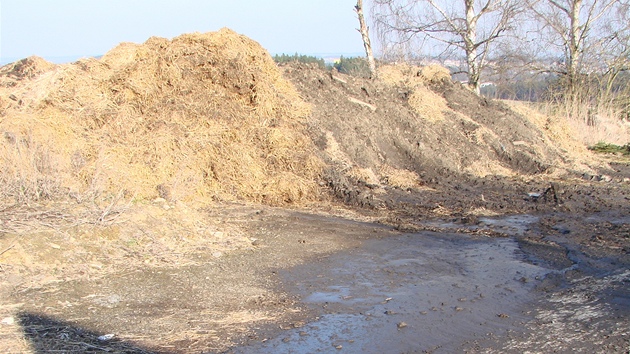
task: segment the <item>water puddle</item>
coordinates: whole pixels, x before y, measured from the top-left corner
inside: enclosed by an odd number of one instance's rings
[[[368,241],[361,247],[352,251],[333,255],[322,261],[303,265],[282,273],[286,290],[298,294],[306,305],[320,315],[316,320],[301,327],[285,331],[280,336],[233,351],[240,353],[256,353],[260,352],[291,353],[345,352],[354,353],[391,353],[433,351],[446,353],[460,351],[465,342],[517,329],[528,316],[522,313],[525,304],[532,300],[531,289],[549,270],[525,262],[519,254],[517,243],[511,239],[472,238],[464,235],[424,233]],[[530,219],[483,221],[497,225],[525,225]]]
[[[482,224],[480,225],[485,225],[489,226],[493,228],[498,228],[502,229],[507,230],[509,234],[514,235],[522,235],[529,229],[529,225],[535,223],[539,220],[539,217],[530,215],[522,214],[524,215],[515,215],[499,218],[486,218],[488,217],[479,218],[479,220]]]
[[[539,221],[539,217],[531,215],[524,214],[522,215],[516,215],[497,217],[479,217],[477,225],[464,225],[460,223],[449,221],[436,221],[422,222],[419,224],[428,226],[446,229],[467,229],[473,231],[484,229],[490,229],[513,236],[519,236],[524,234],[529,229],[529,225]]]

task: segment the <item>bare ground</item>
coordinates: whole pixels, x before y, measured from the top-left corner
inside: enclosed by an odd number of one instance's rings
[[[199,206],[159,198],[150,202],[116,203],[103,208],[76,201],[10,207],[0,211],[0,351],[9,353],[92,352],[137,353],[272,352],[553,352],[626,353],[630,350],[630,219],[630,164],[622,158],[581,170],[563,151],[544,141],[544,134],[523,117],[515,115],[502,103],[483,101],[455,84],[437,83],[431,88],[448,101],[449,112],[437,123],[413,113],[408,104],[409,90],[305,68],[286,67],[284,73],[314,108],[305,125],[329,168],[319,186],[337,199],[290,210],[243,203],[216,203]],[[393,183],[384,167],[415,172],[419,178],[416,184],[405,188]],[[350,172],[354,169],[371,172],[363,176]]]
[[[18,235],[5,232],[2,237],[2,323],[0,333],[5,352],[75,352],[98,351],[137,353],[260,352],[326,352],[340,346],[339,350],[373,352],[469,351],[474,352],[628,352],[628,320],[630,312],[630,244],[628,204],[613,204],[628,197],[628,185],[610,182],[583,182],[571,186],[571,195],[588,196],[593,202],[573,212],[559,203],[533,199],[522,192],[519,198],[503,198],[509,212],[487,216],[475,214],[440,216],[416,201],[441,195],[440,206],[454,210],[480,195],[518,195],[507,182],[499,189],[492,183],[471,194],[444,188],[443,193],[390,191],[392,210],[342,209],[299,211],[257,206],[218,204],[200,211],[213,230],[230,230],[243,241],[233,246],[201,242],[179,253],[159,252],[142,261],[132,249],[100,258],[100,266],[82,264],[78,256],[89,242],[79,240],[64,244],[64,236],[78,228],[74,225],[55,225],[54,230]],[[32,268],[12,267],[9,256],[31,243]],[[57,263],[45,268],[34,250],[43,250]],[[126,244],[111,246],[111,250],[134,247],[120,233],[109,240]],[[445,325],[458,334],[444,339],[440,332]],[[520,208],[532,217],[509,219]],[[506,269],[505,275],[488,276],[490,269]],[[161,215],[182,215],[177,206]],[[113,226],[92,226],[104,235]],[[487,258],[494,243],[507,242]],[[113,334],[112,340],[98,340],[98,336]],[[483,257],[478,263],[469,263],[469,257]],[[373,333],[388,333],[389,342]],[[568,188],[567,184],[558,181],[555,188]],[[61,267],[72,256],[71,264]],[[162,224],[165,235],[170,229]]]

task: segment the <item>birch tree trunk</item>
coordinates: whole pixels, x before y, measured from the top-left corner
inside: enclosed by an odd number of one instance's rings
[[[374,79],[377,77],[376,64],[373,53],[370,39],[369,34],[369,29],[367,25],[364,17],[363,6],[363,0],[358,0],[355,8],[359,21],[360,26],[359,31],[361,33],[369,67],[371,78]]]
[[[578,77],[581,47],[581,35],[582,37],[581,29],[582,25],[579,17],[582,6],[582,0],[575,0],[565,9],[569,11],[567,14],[569,18],[570,26],[568,34],[569,38],[567,58],[566,71],[568,88],[570,95],[574,95],[578,85]]]
[[[464,39],[468,70],[469,73],[468,78],[468,85],[471,90],[478,94],[480,93],[480,71],[477,52],[476,38],[477,26],[477,22],[478,18],[474,8],[474,0],[465,0],[466,16],[466,29]]]

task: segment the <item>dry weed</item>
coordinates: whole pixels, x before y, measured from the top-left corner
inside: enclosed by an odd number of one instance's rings
[[[236,226],[220,225],[207,218],[207,214],[177,201],[174,205],[158,200],[153,203],[130,208],[123,200],[113,200],[105,208],[65,205],[55,205],[55,212],[38,209],[19,207],[3,210],[0,214],[0,231],[8,236],[0,239],[0,264],[13,273],[28,277],[28,283],[14,284],[16,289],[42,286],[48,283],[63,280],[67,277],[102,277],[119,270],[197,264],[199,255],[208,256],[251,246],[250,242]]]
[[[535,125],[545,136],[549,141],[546,143],[551,143],[561,149],[564,154],[569,157],[573,164],[572,168],[581,171],[592,171],[591,166],[597,166],[599,163],[587,148],[588,142],[583,138],[587,133],[595,134],[592,127],[589,127],[576,120],[567,120],[566,117],[550,114],[548,108],[538,106],[524,102],[508,101],[503,101],[515,112],[525,117]]]
[[[58,162],[54,153],[49,148],[48,144],[43,142],[28,131],[20,132],[12,129],[4,131],[4,138],[0,145],[0,183],[0,207],[8,201],[15,201],[19,203],[25,203],[56,198],[60,193],[61,179]]]

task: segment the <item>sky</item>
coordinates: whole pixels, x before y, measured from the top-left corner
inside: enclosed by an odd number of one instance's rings
[[[172,38],[184,33],[216,31],[226,26],[257,41],[272,54],[292,53],[309,54],[361,54],[363,47],[354,8],[357,0],[0,0],[0,62],[3,64],[33,55],[55,62],[73,61],[80,57],[102,55],[121,42],[142,43],[152,36]]]

